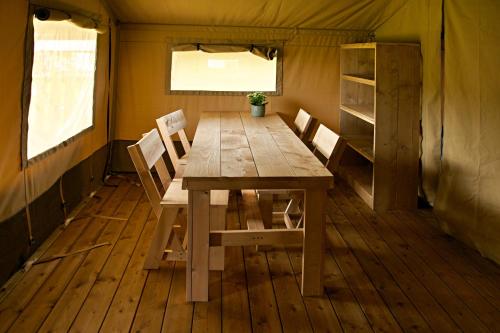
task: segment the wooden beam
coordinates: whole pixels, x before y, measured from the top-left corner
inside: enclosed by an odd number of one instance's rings
[[[264,230],[236,230],[214,231],[210,231],[210,246],[248,246],[255,245],[296,244],[301,244],[303,241],[303,230],[266,229]]]

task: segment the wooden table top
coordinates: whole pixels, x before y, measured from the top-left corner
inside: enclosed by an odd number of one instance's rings
[[[277,114],[270,114],[263,117],[253,117],[247,112],[221,112],[211,111],[202,113],[196,132],[189,156],[187,166],[183,176],[183,188],[195,190],[222,189],[286,189],[329,188],[333,186],[333,176]]]

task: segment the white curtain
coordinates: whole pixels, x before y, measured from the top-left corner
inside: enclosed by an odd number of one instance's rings
[[[34,17],[34,52],[31,91],[31,98],[28,117],[28,134],[27,155],[28,159],[38,156],[92,126],[93,122],[94,84],[96,57],[97,34],[95,30],[81,28],[67,21],[40,21]]]

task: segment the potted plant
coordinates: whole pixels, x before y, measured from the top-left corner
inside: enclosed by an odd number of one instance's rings
[[[267,104],[266,95],[263,94],[265,93],[259,92],[254,92],[249,94],[248,93],[247,97],[251,105],[251,112],[252,116],[257,117],[263,117],[265,114],[265,104]]]

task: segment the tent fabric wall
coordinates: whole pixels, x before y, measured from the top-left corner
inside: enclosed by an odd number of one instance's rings
[[[267,112],[280,112],[294,117],[300,107],[304,108],[320,121],[333,129],[338,131],[339,44],[348,42],[363,41],[370,37],[367,32],[299,31],[292,29],[273,29],[178,26],[134,25],[122,25],[121,30],[119,60],[117,98],[117,119],[115,140],[136,140],[142,134],[155,126],[155,119],[167,113],[181,108],[185,111],[188,125],[187,132],[189,138],[193,137],[200,112],[206,110],[231,110],[248,111],[249,106],[245,96],[167,94],[165,88],[168,77],[170,47],[175,44],[198,40],[202,42],[214,40],[284,41],[283,76],[283,96],[270,96]]]
[[[2,40],[2,46],[0,50],[0,58],[3,67],[0,79],[0,97],[2,101],[2,110],[0,114],[0,123],[2,127],[0,138],[3,144],[0,149],[1,156],[0,169],[0,223],[15,214],[50,188],[63,173],[83,160],[102,147],[107,144],[107,100],[109,88],[108,68],[109,56],[109,33],[99,36],[97,67],[95,90],[95,100],[94,125],[93,129],[81,134],[69,143],[46,158],[31,165],[27,169],[21,170],[21,133],[21,101],[24,60],[25,35],[28,16],[28,1],[1,1],[0,6],[0,13],[2,17],[0,24],[0,36]],[[87,1],[83,4],[75,1],[67,0],[59,3],[69,3],[75,6],[84,6],[83,10],[98,14],[104,22],[108,22],[108,13],[98,0]],[[52,1],[44,1],[49,6]]]
[[[422,151],[423,185],[428,199],[433,203],[443,230],[477,249],[484,255],[500,263],[500,152],[498,145],[500,138],[500,95],[498,91],[500,80],[496,70],[499,66],[500,48],[498,42],[500,35],[500,2],[493,0],[449,0],[443,1],[420,0],[410,0],[402,10],[376,30],[376,41],[421,41],[423,57],[423,79],[422,120],[423,136]],[[444,17],[444,68],[442,68],[440,50],[441,17]],[[441,98],[444,98],[444,109],[441,115]],[[443,91],[440,73],[444,73]],[[443,129],[443,138],[441,142],[441,125]],[[441,158],[441,143],[443,147],[443,153]]]
[[[442,0],[410,0],[400,11],[376,30],[376,40],[380,42],[420,42],[422,55],[423,67],[422,110],[421,120],[422,126],[421,160],[422,166],[422,188],[426,198],[430,203],[434,204],[438,184],[441,159],[441,130],[442,124],[441,117],[441,50]]]
[[[442,168],[435,209],[439,215],[444,230],[478,249],[482,254],[500,263],[500,109],[500,77],[497,72],[500,65],[500,3],[496,0],[445,0],[445,64],[444,143]]]

